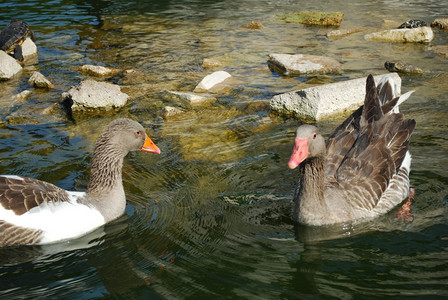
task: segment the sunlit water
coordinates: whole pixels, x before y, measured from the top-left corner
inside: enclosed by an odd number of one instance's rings
[[[422,19],[429,23],[437,17],[447,17],[448,4],[442,1],[158,1],[0,1],[1,28],[13,17],[26,20],[37,34],[38,64],[30,65],[15,79],[0,83],[0,173],[28,176],[48,181],[70,190],[84,190],[87,184],[92,145],[103,127],[117,116],[133,118],[143,123],[162,152],[159,156],[133,152],[124,160],[123,177],[128,203],[125,216],[81,239],[43,247],[22,247],[0,250],[0,297],[5,298],[99,298],[103,297],[150,298],[189,298],[206,297],[239,298],[373,298],[448,297],[448,223],[446,202],[448,197],[447,149],[448,109],[448,60],[432,51],[432,45],[448,45],[448,33],[435,29],[435,39],[430,45],[365,42],[362,32],[336,40],[329,40],[324,34],[332,29],[281,23],[275,20],[274,15],[307,9],[345,12],[342,28],[363,27],[368,31],[382,29],[384,19],[401,23],[410,19]],[[297,172],[287,169],[294,130],[301,121],[271,116],[267,104],[274,94],[319,84],[385,73],[384,64],[388,59],[413,64],[428,71],[424,76],[402,76],[402,91],[417,90],[400,109],[409,117],[416,119],[417,126],[411,140],[412,164],[411,182],[417,191],[411,206],[412,221],[398,220],[396,210],[371,222],[334,228],[312,229],[295,225],[291,219],[292,197]],[[86,77],[77,70],[83,63],[138,70],[137,77],[115,77],[111,79],[132,96],[127,106],[115,115],[102,117],[86,116],[70,120],[58,103],[60,94]],[[191,108],[183,114],[164,121],[160,109],[169,103],[163,96],[163,90],[191,91],[202,78],[213,71],[202,67],[203,58],[220,58],[226,62],[220,69],[230,72],[234,79],[227,91],[218,95],[216,103]],[[303,53],[331,56],[343,63],[343,72],[322,76],[284,77],[270,71],[265,60],[270,53]],[[49,78],[58,88],[47,92],[32,89],[26,81],[35,69]],[[341,121],[342,117],[317,124],[327,136]],[[25,89],[34,91],[26,101],[12,101],[11,96]],[[263,29],[252,30],[241,27],[252,21],[262,22]],[[45,112],[51,105],[52,113]]]

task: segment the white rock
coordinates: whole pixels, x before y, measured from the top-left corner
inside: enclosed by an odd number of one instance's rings
[[[432,29],[427,26],[422,27],[412,28],[394,29],[381,31],[368,34],[365,35],[364,38],[369,41],[376,41],[399,42],[409,42],[424,43],[428,43],[434,39],[434,34]]]
[[[45,76],[40,73],[36,71],[35,70],[29,80],[30,81],[28,81],[31,86],[38,88],[47,88],[45,89],[55,88],[55,87]]]
[[[270,102],[271,110],[283,114],[295,116],[305,121],[318,121],[335,115],[348,113],[356,109],[364,103],[365,93],[366,77],[357,79],[323,85],[286,93],[274,96]],[[397,73],[388,73],[392,78],[396,84],[396,90],[398,96],[401,92],[401,79]],[[377,84],[383,75],[373,76]]]
[[[63,93],[62,97],[64,101],[72,101],[71,110],[76,111],[94,109],[103,108],[107,109],[114,108],[119,108],[125,105],[129,96],[121,91],[120,86],[104,82],[99,82],[89,79],[82,82],[77,86],[72,87],[67,93]]]
[[[339,71],[343,66],[335,59],[329,57],[312,55],[304,54],[297,54],[293,55],[287,54],[270,54],[268,61],[269,66],[279,73],[285,75],[315,74],[317,73],[321,74],[335,72]]]
[[[116,75],[121,72],[121,70],[113,68],[109,68],[101,66],[89,65],[85,65],[81,66],[81,71],[96,76],[112,76]]]
[[[22,70],[22,68],[20,64],[12,57],[5,52],[0,50],[0,80],[7,80],[9,79]]]
[[[205,76],[202,80],[196,87],[193,92],[204,92],[208,91],[218,84],[224,81],[231,76],[228,72],[224,71],[218,71],[206,76]]]
[[[31,38],[27,37],[21,46],[22,48],[22,54],[25,60],[27,59],[34,58],[36,55],[37,57],[37,47],[33,41],[32,42]]]

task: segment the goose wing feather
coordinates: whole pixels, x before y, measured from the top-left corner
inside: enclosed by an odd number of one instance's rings
[[[30,178],[13,176],[0,176],[0,203],[4,209],[13,211],[17,215],[21,215],[45,202],[45,203],[56,202],[62,202],[69,201],[69,197],[66,191],[52,184],[42,181]]]
[[[349,200],[355,202],[353,205],[372,210],[377,204],[384,192],[388,187],[391,179],[399,170],[408,149],[410,136],[415,127],[415,120],[409,119],[405,120],[402,114],[391,112],[401,102],[399,97],[394,97],[394,90],[389,81],[383,81],[376,88],[372,75],[367,78],[365,103],[339,126],[329,137],[326,144],[327,152],[326,171],[327,181],[332,182],[336,181]]]

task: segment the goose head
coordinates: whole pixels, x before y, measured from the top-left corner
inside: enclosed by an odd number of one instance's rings
[[[318,128],[312,125],[301,125],[296,131],[292,154],[288,163],[289,169],[294,169],[301,163],[310,158],[317,157],[324,157],[326,153],[325,141],[318,129]]]
[[[160,150],[148,136],[145,131],[142,125],[135,121],[128,119],[117,119],[109,124],[97,140],[96,148],[101,148],[102,145],[108,145],[108,147],[119,151],[124,158],[128,152],[135,151],[143,151],[151,153],[160,154]]]

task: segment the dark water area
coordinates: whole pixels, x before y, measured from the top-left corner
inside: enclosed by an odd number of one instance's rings
[[[324,34],[335,28],[307,26],[277,22],[275,15],[304,10],[345,12],[341,29],[361,27],[377,32],[386,26],[384,20],[400,23],[410,19],[421,19],[430,24],[435,18],[448,17],[448,4],[444,1],[200,1],[0,1],[0,28],[14,18],[26,20],[37,34],[38,62],[26,65],[20,75],[9,81],[0,83],[0,173],[27,176],[51,182],[68,190],[86,190],[93,143],[103,127],[116,117],[130,117],[142,123],[162,152],[159,156],[140,153],[129,153],[123,167],[123,181],[127,199],[126,213],[117,220],[80,239],[47,246],[0,249],[0,299],[45,298],[68,299],[93,298],[168,299],[182,298],[343,299],[392,298],[442,299],[448,297],[448,108],[448,60],[433,51],[433,46],[448,45],[448,32],[434,29],[435,39],[429,44],[399,44],[365,41],[362,32],[338,39],[328,39]],[[411,221],[397,218],[398,207],[386,215],[367,222],[327,228],[308,228],[294,224],[291,217],[293,192],[297,173],[287,168],[294,132],[300,121],[271,115],[267,104],[274,94],[315,85],[386,73],[384,61],[399,60],[427,70],[422,76],[402,75],[402,92],[416,91],[400,108],[405,115],[418,121],[409,146],[412,154],[411,182],[416,191],[411,208]],[[60,100],[60,94],[87,77],[77,69],[85,63],[138,71],[138,77],[117,76],[107,80],[120,85],[131,97],[128,104],[115,115],[81,117],[71,120],[57,104],[50,114],[44,112]],[[166,103],[161,95],[164,90],[191,91],[202,78],[215,70],[202,68],[203,58],[218,58],[226,62],[220,69],[228,71],[236,81],[210,105],[195,107],[172,119],[161,118],[161,109]],[[266,61],[269,53],[300,53],[330,56],[343,63],[343,71],[336,74],[290,77],[270,71]],[[57,87],[50,91],[39,91],[29,86],[28,77],[36,70],[48,77]],[[341,117],[316,123],[326,136],[345,119]],[[23,101],[12,100],[12,96],[26,89],[31,90],[31,96]],[[252,21],[259,21],[264,25],[259,31],[241,27]]]

